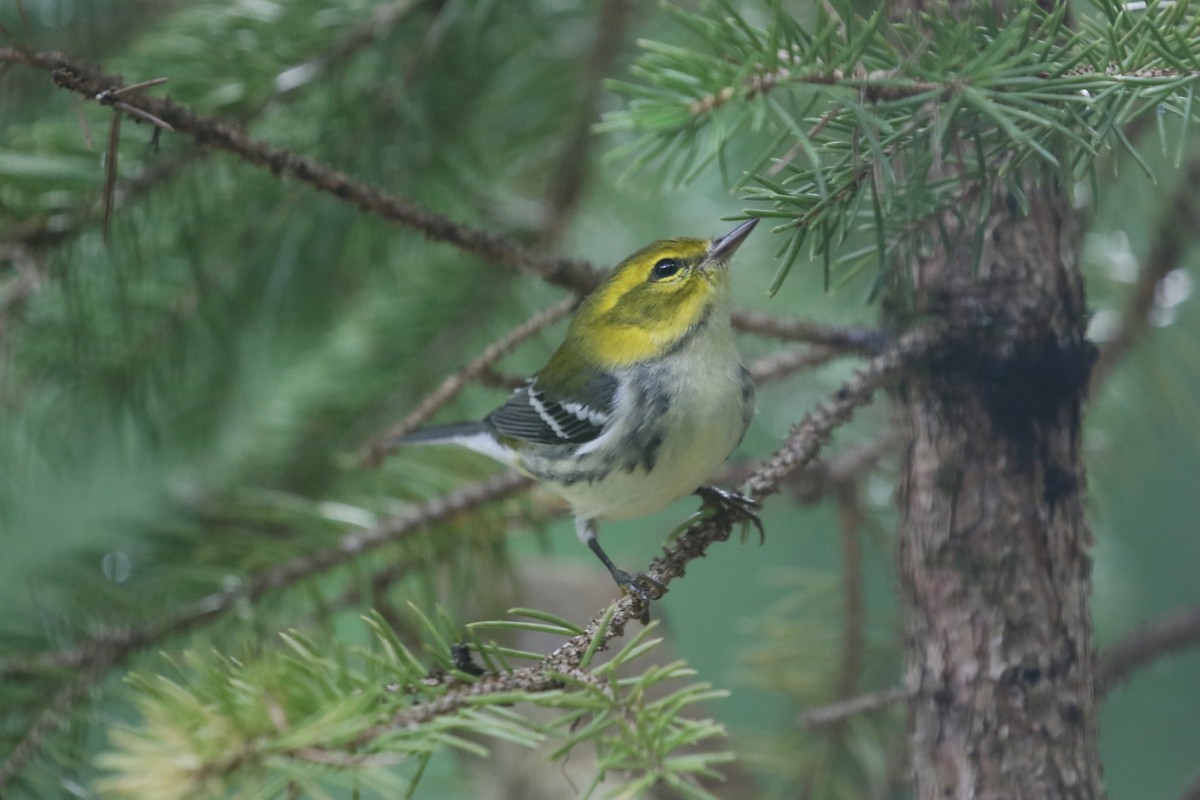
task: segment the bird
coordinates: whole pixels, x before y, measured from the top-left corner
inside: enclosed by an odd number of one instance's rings
[[[543,367],[481,420],[424,426],[392,440],[395,446],[453,444],[487,455],[539,481],[570,504],[578,537],[599,559],[622,590],[641,601],[645,622],[651,598],[659,598],[666,587],[643,573],[629,573],[617,567],[598,543],[598,521],[636,518],[658,511],[691,492],[699,495],[707,506],[725,507],[762,530],[753,499],[703,484],[740,443],[755,413],[755,385],[736,348],[731,321],[730,259],[759,222],[752,218],[711,239],[677,237],[654,242],[629,256],[578,306],[561,343]]]

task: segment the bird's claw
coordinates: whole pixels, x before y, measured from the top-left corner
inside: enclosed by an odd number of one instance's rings
[[[641,610],[638,618],[644,624],[648,624],[650,619],[649,609],[651,600],[660,599],[667,589],[662,583],[643,573],[629,573],[618,569],[613,572],[613,578],[625,593],[631,596],[641,604]]]
[[[743,525],[742,532],[743,542],[746,537],[748,525],[753,525],[758,531],[761,545],[765,540],[765,530],[758,513],[761,507],[759,502],[749,496],[712,486],[703,486],[694,491],[702,500],[702,509],[709,509],[718,514],[726,514]]]

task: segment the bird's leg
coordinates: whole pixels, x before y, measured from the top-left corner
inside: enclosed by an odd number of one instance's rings
[[[631,595],[641,603],[642,609],[639,618],[646,625],[649,621],[649,605],[651,600],[661,597],[666,590],[663,584],[643,573],[629,573],[617,567],[602,549],[598,541],[595,521],[590,519],[576,518],[576,528],[579,538],[601,561],[609,571],[617,585],[626,593]]]
[[[701,486],[693,492],[702,499],[702,509],[710,509],[716,513],[729,515],[744,526],[752,524],[757,528],[760,538],[760,545],[765,539],[765,531],[757,511],[762,507],[759,502],[748,496],[713,486]],[[743,542],[746,534],[746,528],[743,527]]]

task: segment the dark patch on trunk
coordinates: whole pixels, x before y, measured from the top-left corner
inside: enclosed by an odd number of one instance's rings
[[[1077,416],[1097,354],[1097,348],[1087,340],[1061,342],[1055,334],[1048,331],[1037,338],[1017,339],[1001,346],[984,335],[969,335],[948,344],[930,363],[930,371],[936,385],[947,387],[957,384],[960,388],[948,392],[945,399],[952,402],[964,383],[976,393],[997,434],[1012,444],[1025,461],[1037,452],[1038,429],[1055,424],[1065,408]],[[1047,495],[1059,498],[1070,490],[1063,475],[1048,476]]]

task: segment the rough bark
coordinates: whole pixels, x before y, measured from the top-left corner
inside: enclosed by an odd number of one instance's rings
[[[1080,458],[1081,403],[1095,352],[1085,338],[1086,314],[1082,278],[1078,268],[1075,225],[1068,205],[1057,187],[1027,183],[1028,216],[1000,190],[984,222],[982,258],[977,262],[972,234],[953,252],[937,251],[917,260],[912,278],[918,310],[946,321],[953,329],[952,343],[894,391],[898,415],[911,437],[903,458],[900,492],[899,581],[906,608],[906,645],[913,776],[919,798],[947,798],[1100,798],[1104,789],[1096,742],[1095,665],[1088,600],[1090,591],[1089,526],[1084,512],[1085,472]]]

